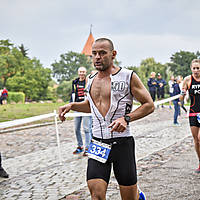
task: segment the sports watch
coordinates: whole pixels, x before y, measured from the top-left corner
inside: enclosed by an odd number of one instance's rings
[[[124,119],[127,123],[128,126],[130,121],[131,121],[131,117],[129,115],[125,115],[124,118]]]

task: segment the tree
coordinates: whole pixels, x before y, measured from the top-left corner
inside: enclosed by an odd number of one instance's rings
[[[60,98],[65,102],[70,100],[72,89],[72,81],[64,81],[58,86],[57,91],[57,93]]]
[[[19,47],[19,48],[21,52],[24,57],[28,57],[28,53],[26,52],[30,49],[26,49],[22,43]]]
[[[174,76],[182,75],[184,77],[190,74],[191,74],[190,65],[192,60],[200,56],[200,52],[198,51],[195,53],[187,51],[179,51],[181,52],[176,52],[176,53],[172,55],[170,59],[171,61],[168,65],[171,71],[173,72]]]
[[[27,58],[24,61],[23,65],[24,69],[22,73],[22,71],[17,72],[17,74],[11,78],[9,78],[7,84],[7,88],[12,91],[24,92],[26,96],[26,100],[44,100],[47,98],[48,94],[48,89],[49,83],[51,80],[51,69],[45,68],[44,69],[40,63],[40,61],[35,58],[31,60]]]
[[[0,76],[1,84],[6,87],[6,83],[8,79],[16,75],[17,72],[22,70],[23,55],[22,54],[13,44],[8,41],[10,40],[0,40]]]
[[[115,66],[121,66],[122,62],[117,60],[116,57],[113,62]]]
[[[144,85],[147,87],[147,81],[150,75],[150,73],[154,71],[154,72],[159,73],[162,75],[163,79],[167,79],[167,66],[155,61],[154,58],[148,58],[146,59],[141,61],[140,66],[138,67],[133,67],[131,66],[126,68],[132,70],[137,73],[137,74],[140,78]]]
[[[58,82],[67,81],[71,80],[77,76],[78,68],[82,66],[84,66],[87,70],[89,73],[92,69],[92,65],[91,61],[88,57],[83,54],[78,53],[70,51],[68,53],[62,54],[60,56],[60,61],[52,64],[53,70],[53,75],[57,80]]]
[[[7,87],[11,91],[20,92],[24,92],[26,96],[26,99],[33,100],[44,100],[51,97],[50,92],[48,87],[51,80],[51,73],[52,73],[51,69],[43,68],[42,64],[36,58],[30,59],[27,55],[27,49],[25,49],[23,44],[18,48],[13,45],[9,40],[0,40],[0,87]],[[55,95],[52,95],[52,99],[53,97]]]
[[[134,71],[137,75],[139,71],[139,67],[133,66],[125,66],[125,68],[126,68],[133,71]]]

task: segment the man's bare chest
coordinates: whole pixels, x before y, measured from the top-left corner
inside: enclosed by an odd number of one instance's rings
[[[99,100],[109,101],[111,92],[111,81],[109,80],[104,80],[98,81],[94,80],[92,85],[91,87],[90,94],[94,102],[95,101],[101,101]]]

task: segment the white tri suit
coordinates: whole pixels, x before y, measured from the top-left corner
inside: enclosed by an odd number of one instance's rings
[[[110,75],[111,81],[111,94],[110,107],[105,117],[103,117],[96,107],[90,95],[90,89],[93,81],[97,73],[90,76],[88,80],[88,98],[90,105],[92,116],[93,121],[92,134],[93,139],[103,143],[111,145],[111,150],[108,159],[105,163],[100,162],[91,158],[88,159],[87,180],[99,178],[102,179],[108,183],[110,178],[111,168],[111,164],[113,164],[113,169],[117,180],[120,185],[128,186],[133,185],[137,183],[137,179],[135,157],[135,144],[134,139],[131,135],[130,126],[128,125],[125,131],[120,133],[116,132],[111,133],[111,128],[107,128],[113,121],[131,112],[134,97],[131,92],[130,80],[133,72],[124,68],[120,68],[120,70],[115,74]]]

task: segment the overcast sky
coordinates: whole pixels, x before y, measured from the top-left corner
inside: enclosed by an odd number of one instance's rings
[[[195,52],[200,49],[200,0],[0,0],[0,39],[8,39],[16,45],[24,44],[25,47],[29,49],[29,56],[38,58],[44,66],[50,66],[55,60],[59,61],[60,55],[69,51],[81,52],[90,32],[90,24],[93,24],[92,32],[95,39],[101,37],[107,37],[112,40],[118,53],[117,60],[122,62],[122,66],[139,66],[140,61],[149,57],[154,57],[157,62],[165,63],[170,61],[170,56],[176,52],[182,50]]]

